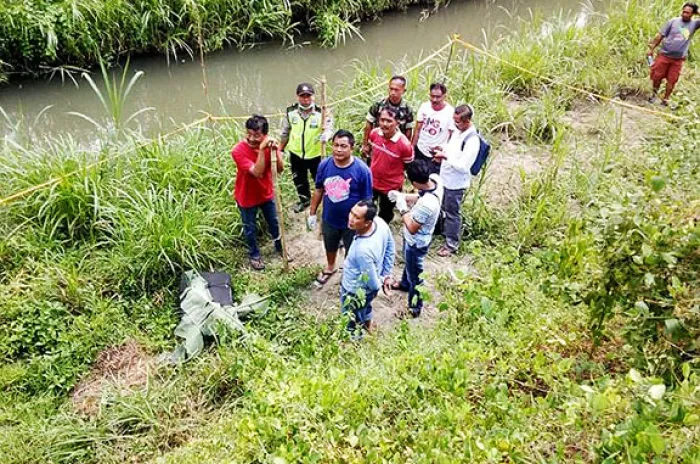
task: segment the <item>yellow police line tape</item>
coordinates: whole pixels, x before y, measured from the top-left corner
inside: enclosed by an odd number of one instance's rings
[[[582,94],[620,106],[642,112],[656,115],[675,120],[684,120],[685,118],[673,114],[644,107],[601,95],[584,89],[567,84],[539,74],[503,59],[493,54],[457,37],[453,37],[452,40],[457,43],[468,49],[523,72],[546,81],[552,84],[564,87]]]
[[[69,177],[93,168],[144,147],[157,140],[162,141],[176,134],[192,128],[206,122],[232,121],[245,120],[249,118],[249,115],[243,116],[215,116],[205,112],[201,112],[206,116],[168,133],[160,135],[153,139],[137,144],[129,149],[121,151],[115,155],[87,165],[84,167],[50,179],[42,183],[17,192],[0,199],[0,206],[6,205],[25,196],[35,192],[52,186],[60,182]],[[411,67],[403,72],[410,72],[427,63],[445,50],[453,45],[453,41],[451,38],[448,43]],[[382,87],[386,85],[386,82],[382,82],[354,95],[329,103],[328,106],[333,106],[346,101],[351,100]],[[267,118],[278,117],[282,117],[285,113],[280,112],[278,113],[263,115]]]
[[[352,100],[386,86],[386,82],[381,82],[353,95],[348,96],[335,101],[328,102],[326,106],[328,107],[332,107],[344,102]],[[453,45],[454,41],[451,37],[447,43],[411,67],[401,72],[408,73],[428,63],[445,50]],[[210,116],[210,121],[242,120],[246,119],[250,116]],[[286,113],[280,112],[278,113],[262,115],[267,118],[278,117],[283,117]]]
[[[539,74],[503,59],[489,52],[461,39],[455,33],[446,44],[404,72],[408,73],[429,62],[446,49],[457,43],[465,48],[553,84],[562,86],[571,90],[620,106],[646,113],[656,115],[675,120],[685,120],[682,117],[668,113],[643,107],[618,100],[567,84]],[[71,176],[93,168],[150,144],[156,140],[161,141],[176,134],[192,128],[206,122],[245,120],[250,116],[214,116],[205,112],[206,116],[168,133],[160,135],[156,138],[140,143],[127,150],[122,151],[111,157],[89,164],[83,168],[75,170],[61,176],[57,176],[42,183],[15,193],[0,199],[0,206],[6,205],[29,194],[54,185]],[[386,85],[385,81],[376,85],[350,96],[328,103],[328,106],[333,106],[356,98]],[[285,113],[278,113],[263,115],[268,118],[284,116]]]
[[[142,142],[135,145],[129,149],[122,150],[114,155],[89,164],[82,168],[71,171],[63,175],[52,178],[40,184],[33,186],[10,195],[4,198],[0,199],[0,206],[6,205],[12,202],[32,193],[55,185],[69,177],[96,167],[108,161],[111,161],[119,157],[145,147],[157,140],[161,141],[171,136],[189,129],[209,120],[209,116],[197,120],[168,133],[160,135],[154,139]]]

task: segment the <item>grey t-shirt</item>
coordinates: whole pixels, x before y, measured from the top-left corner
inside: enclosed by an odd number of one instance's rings
[[[424,248],[430,245],[436,224],[440,214],[444,191],[439,175],[434,174],[429,177],[436,185],[435,189],[431,191],[424,191],[419,194],[419,198],[411,210],[412,219],[421,225],[416,234],[411,234],[404,225],[403,230],[403,236],[408,245],[414,245],[418,248]]]
[[[700,20],[692,20],[686,23],[680,18],[674,18],[666,23],[660,32],[664,38],[660,53],[671,58],[686,58],[688,51],[690,42],[696,30],[700,28]]]

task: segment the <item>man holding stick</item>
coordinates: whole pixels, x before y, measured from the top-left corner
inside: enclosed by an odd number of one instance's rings
[[[667,106],[670,97],[680,76],[681,70],[687,57],[690,44],[696,30],[700,28],[700,20],[692,20],[693,16],[698,15],[698,4],[688,2],[683,5],[681,16],[670,20],[664,26],[649,43],[648,58],[653,62],[650,66],[650,76],[653,86],[653,93],[649,103],[658,103],[658,95],[662,81],[666,79],[666,88],[661,104]],[[661,48],[655,59],[653,58],[655,49],[661,44]]]
[[[257,211],[261,210],[267,224],[269,232],[273,239],[275,248],[278,253],[283,254],[283,247],[279,221],[276,209],[272,167],[272,153],[275,153],[274,165],[277,173],[282,173],[284,166],[281,151],[277,141],[268,136],[269,124],[265,116],[253,115],[245,122],[246,132],[245,138],[236,144],[232,150],[232,157],[237,167],[237,174],[235,183],[234,196],[239,209],[248,250],[251,267],[256,270],[263,270],[265,266],[258,247],[256,237],[256,227]]]

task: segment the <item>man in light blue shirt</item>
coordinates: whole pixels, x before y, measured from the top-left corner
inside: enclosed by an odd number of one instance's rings
[[[424,259],[429,250],[436,224],[440,215],[444,189],[439,175],[435,174],[431,175],[430,161],[422,160],[416,160],[408,166],[407,171],[408,179],[418,191],[418,194],[404,195],[397,191],[389,192],[389,197],[394,200],[401,216],[403,228],[405,266],[402,277],[401,282],[391,287],[408,293],[408,309],[414,318],[420,316],[423,306],[423,302],[418,287],[423,284]]]
[[[356,232],[355,238],[345,258],[341,283],[341,307],[343,312],[352,312],[351,318],[348,324],[348,330],[353,332],[360,327],[370,332],[373,328],[372,319],[372,301],[377,295],[379,290],[383,289],[385,293],[389,292],[393,283],[391,276],[394,262],[395,243],[388,225],[381,218],[377,217],[377,207],[370,201],[362,201],[358,202],[350,211],[348,222],[348,227]]]

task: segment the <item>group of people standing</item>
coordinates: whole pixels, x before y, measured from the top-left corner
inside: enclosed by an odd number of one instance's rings
[[[288,108],[283,119],[280,141],[270,138],[268,120],[255,114],[246,121],[246,136],[231,151],[238,170],[234,195],[240,211],[251,265],[256,270],[265,269],[256,240],[256,218],[258,210],[262,211],[277,251],[284,254],[275,202],[273,169],[279,174],[284,168],[283,152],[287,151],[299,202],[293,207],[296,214],[308,210],[307,227],[316,230],[318,209],[322,207],[321,231],[327,262],[317,278],[318,285],[325,285],[337,269],[337,258],[340,248],[346,249],[340,292],[343,311],[352,313],[349,328],[372,329],[372,301],[380,291],[398,290],[408,292],[408,310],[415,318],[421,314],[423,304],[419,289],[422,282],[423,262],[438,228],[446,240],[437,254],[446,258],[458,250],[462,228],[461,205],[472,178],[472,167],[479,154],[482,142],[472,122],[474,111],[470,105],[451,106],[446,100],[448,88],[442,83],[431,84],[429,99],[420,106],[416,116],[403,97],[406,90],[406,79],[400,75],[390,78],[388,96],[372,105],[367,114],[359,158],[355,156],[355,136],[347,130],[333,130],[333,118],[315,103],[313,86],[303,83],[296,88],[297,102]],[[670,20],[648,45],[655,103],[662,80],[668,81],[662,103],[666,104],[677,81],[693,35],[700,26],[700,21],[691,19],[699,13],[696,3],[684,3],[680,17]],[[394,219],[396,209],[399,213],[403,239],[404,271],[399,282],[392,278],[396,246],[389,225]],[[415,190],[414,194],[403,193],[406,177]],[[332,156],[326,159],[324,145],[332,143]],[[660,53],[654,58],[654,50],[660,45]],[[315,186],[312,192],[309,174]]]
[[[371,106],[367,114],[360,156],[354,156],[356,140],[350,130],[333,130],[333,118],[315,103],[313,86],[304,82],[296,88],[297,102],[288,108],[283,119],[280,140],[270,138],[268,120],[256,114],[246,121],[246,137],[234,146],[232,154],[238,170],[234,195],[240,209],[251,266],[258,271],[265,268],[256,242],[256,217],[258,209],[262,211],[277,251],[283,253],[275,202],[272,169],[282,173],[284,167],[283,152],[287,151],[294,183],[299,199],[293,210],[298,214],[308,210],[307,227],[312,231],[318,227],[318,211],[322,208],[320,228],[326,255],[326,264],[316,279],[319,286],[325,285],[337,271],[337,256],[342,247],[345,251],[340,290],[342,311],[351,313],[349,329],[361,328],[372,331],[372,302],[379,292],[403,291],[408,293],[408,314],[418,318],[424,305],[419,289],[422,282],[423,264],[437,227],[445,237],[445,243],[437,252],[445,258],[456,252],[459,246],[462,225],[461,204],[472,177],[470,169],[479,154],[480,139],[472,122],[474,111],[470,105],[451,106],[446,100],[447,88],[442,82],[430,85],[430,99],[421,105],[416,116],[403,97],[406,90],[406,78],[394,75],[389,81],[389,95]],[[392,278],[396,245],[389,226],[396,214],[400,216],[405,266],[400,281]],[[415,191],[411,194],[403,193],[406,177]],[[331,143],[332,156],[324,157],[324,143]],[[313,179],[313,192],[308,177]]]

